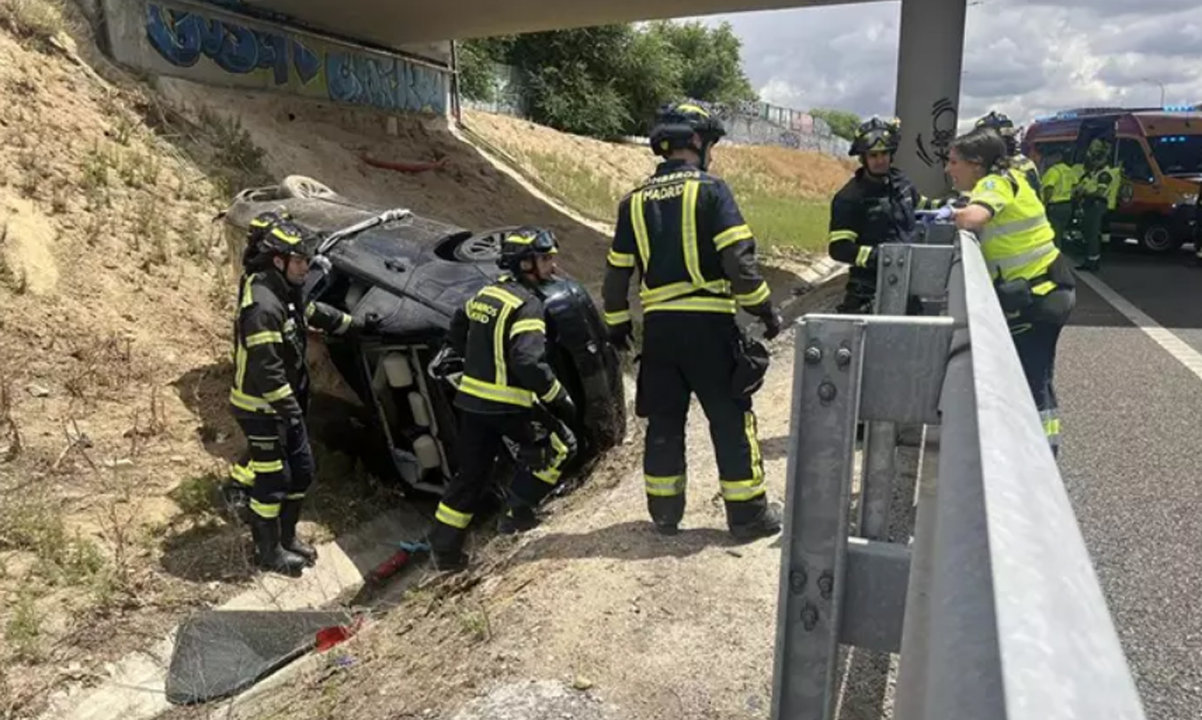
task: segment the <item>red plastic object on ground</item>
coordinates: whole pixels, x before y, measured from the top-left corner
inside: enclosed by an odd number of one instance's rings
[[[358,619],[350,627],[341,625],[321,629],[316,634],[316,641],[315,648],[317,652],[323,652],[346,640],[356,632],[360,621]]]
[[[409,173],[414,173],[423,172],[444,167],[447,163],[448,159],[444,158],[440,160],[431,162],[413,162],[401,161],[395,162],[379,160],[374,159],[365,154],[361,154],[360,159],[365,163],[374,167]]]

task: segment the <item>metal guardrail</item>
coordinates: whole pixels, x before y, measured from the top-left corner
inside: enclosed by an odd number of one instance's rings
[[[837,662],[840,645],[901,655],[892,710],[896,720],[975,720],[1144,719],[1143,709],[975,238],[943,227],[945,245],[882,245],[876,315],[808,315],[801,319],[797,339],[771,718],[775,720],[835,719],[840,698]],[[886,542],[896,474],[895,424],[922,423],[939,436],[937,476],[928,465],[919,481],[914,537]],[[867,423],[860,514],[851,513],[857,421]],[[946,298],[944,316],[904,316],[910,297]]]

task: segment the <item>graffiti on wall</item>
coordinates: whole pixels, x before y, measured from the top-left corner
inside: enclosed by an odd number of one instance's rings
[[[321,96],[337,102],[369,106],[383,110],[414,111],[440,114],[446,112],[447,73],[382,53],[370,53],[334,43],[310,40],[267,26],[257,28],[230,21],[208,17],[194,11],[173,9],[156,3],[147,3],[146,8],[146,39],[156,53],[176,69],[197,68],[203,57],[231,76],[268,75],[267,86]],[[265,85],[255,76],[255,85]]]
[[[949,146],[954,139],[957,125],[957,111],[953,103],[948,98],[944,97],[933,103],[931,113],[931,128],[925,139],[923,134],[919,133],[916,138],[918,156],[928,167],[937,165],[941,168],[947,163]]]

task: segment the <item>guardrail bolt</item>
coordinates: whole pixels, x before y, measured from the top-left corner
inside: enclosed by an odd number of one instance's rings
[[[810,346],[805,351],[804,355],[806,363],[811,364],[817,364],[822,360],[823,354],[821,349],[816,346]]]
[[[883,264],[887,267],[892,265],[892,257],[887,255],[886,255],[883,260]]]
[[[845,367],[850,363],[852,356],[851,352],[848,348],[844,347],[838,350],[836,356],[836,362],[839,367]]]
[[[904,255],[898,258],[897,262],[898,266],[904,266],[906,260]]]
[[[834,400],[837,395],[837,389],[833,384],[828,381],[820,384],[818,391],[819,398],[824,403],[828,403]]]
[[[819,617],[818,609],[812,604],[808,603],[801,609],[801,619],[803,627],[806,631],[811,631],[816,627]]]
[[[798,569],[790,572],[789,579],[790,589],[793,594],[801,594],[804,590],[807,580],[807,576],[804,569]]]
[[[818,586],[822,599],[830,599],[833,593],[833,576],[829,571],[825,571],[818,579]]]
[[[887,281],[889,285],[895,285],[898,283],[899,279],[897,275],[892,275],[892,274],[888,276]]]

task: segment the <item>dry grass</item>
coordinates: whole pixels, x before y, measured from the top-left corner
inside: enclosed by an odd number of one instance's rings
[[[550,193],[590,218],[611,224],[620,198],[655,169],[656,157],[644,146],[610,143],[562,133],[519,119],[467,110],[464,122],[470,130],[504,155]],[[719,145],[714,154],[713,172],[728,181],[757,237],[766,246],[819,250],[825,243],[830,198],[852,173],[847,161],[815,152],[775,147],[754,147]]]
[[[0,26],[5,27],[18,37],[46,44],[53,37],[67,29],[67,21],[61,4],[55,0],[6,0],[0,7]]]

